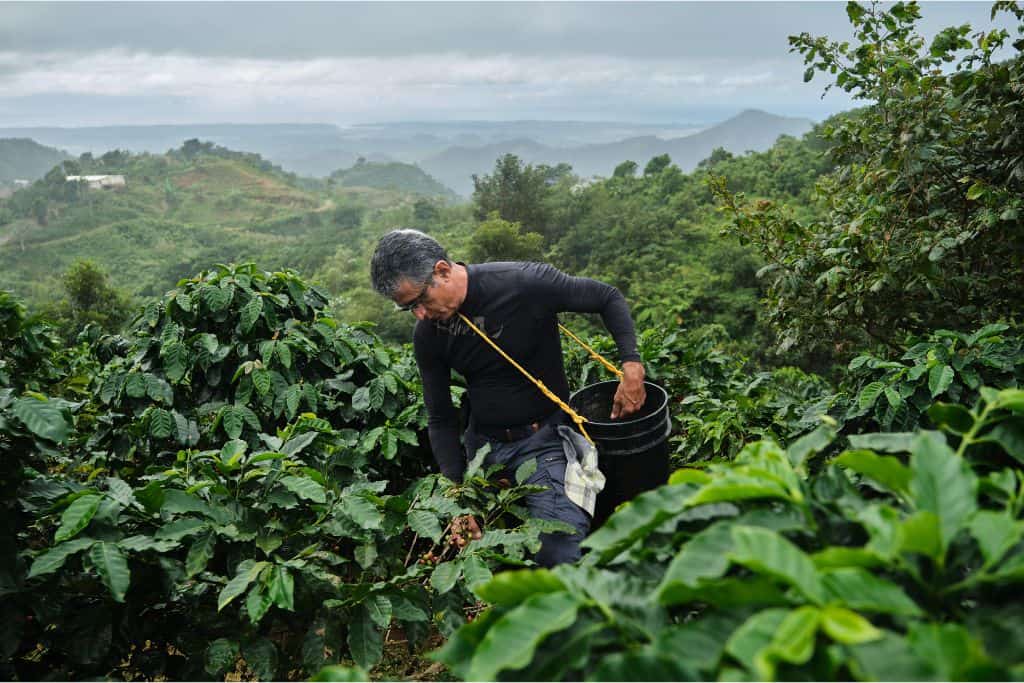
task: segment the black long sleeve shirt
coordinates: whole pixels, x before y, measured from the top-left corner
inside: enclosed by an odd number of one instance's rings
[[[495,262],[468,266],[468,291],[460,310],[516,361],[565,401],[570,395],[565,373],[557,317],[558,312],[599,312],[606,328],[615,340],[621,361],[639,361],[634,327],[626,300],[616,288],[592,279],[569,276],[547,264],[520,262]],[[414,329],[414,351],[423,382],[431,447],[442,474],[455,481],[461,481],[467,461],[459,442],[458,417],[450,395],[451,370],[456,370],[466,379],[474,424],[486,429],[524,425],[543,419],[558,409],[541,391],[456,316],[447,321],[419,320]]]

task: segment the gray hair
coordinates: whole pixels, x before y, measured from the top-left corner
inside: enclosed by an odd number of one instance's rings
[[[417,284],[427,284],[432,282],[433,269],[437,262],[443,260],[451,263],[446,251],[435,239],[415,229],[398,229],[389,232],[380,238],[371,260],[371,279],[373,288],[380,294],[392,299],[404,279]]]

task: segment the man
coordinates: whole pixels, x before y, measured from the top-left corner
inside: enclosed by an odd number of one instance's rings
[[[512,472],[527,460],[536,459],[537,469],[527,482],[547,487],[545,491],[526,498],[532,516],[566,522],[576,528],[577,534],[542,534],[536,561],[546,567],[580,558],[579,544],[589,531],[590,515],[566,496],[564,485],[567,459],[557,427],[568,422],[564,412],[475,332],[458,315],[464,314],[502,349],[563,400],[569,397],[556,314],[569,311],[599,313],[617,345],[624,375],[613,400],[612,419],[627,417],[640,409],[645,401],[644,370],[637,351],[634,327],[626,301],[616,288],[594,280],[567,276],[551,266],[539,263],[503,262],[468,265],[451,261],[441,244],[424,233],[409,229],[391,231],[380,239],[371,262],[371,278],[375,290],[418,318],[413,337],[415,356],[422,377],[432,451],[443,475],[460,483],[468,461],[486,442],[492,446],[486,461]],[[459,445],[459,419],[450,397],[451,370],[459,371],[468,384],[470,423],[465,435],[466,451]],[[456,531],[478,539],[481,532],[472,516],[457,520]]]

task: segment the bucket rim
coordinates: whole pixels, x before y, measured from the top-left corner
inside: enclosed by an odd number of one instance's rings
[[[610,420],[599,420],[586,418],[586,424],[591,424],[599,426],[622,426],[634,424],[645,420],[649,420],[656,415],[663,411],[667,411],[668,397],[668,393],[664,388],[652,382],[644,380],[645,391],[649,392],[651,388],[655,388],[659,392],[662,399],[659,406],[647,414],[640,417],[633,417],[628,419]],[[571,394],[570,399],[570,404],[581,393],[590,389],[604,385],[616,385],[620,383],[620,380],[606,380],[586,385]]]

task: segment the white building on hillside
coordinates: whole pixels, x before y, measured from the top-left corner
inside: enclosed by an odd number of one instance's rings
[[[88,175],[84,176],[74,175],[70,175],[66,177],[67,182],[77,181],[87,182],[89,189],[108,189],[126,187],[126,181],[124,175]]]

